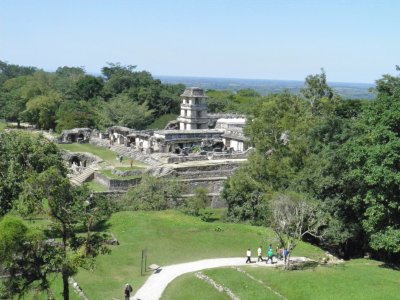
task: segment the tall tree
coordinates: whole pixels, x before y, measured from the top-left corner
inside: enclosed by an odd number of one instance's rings
[[[327,83],[327,78],[324,69],[321,69],[321,73],[314,75],[310,75],[306,77],[304,86],[301,90],[302,95],[308,100],[311,106],[315,110],[317,109],[318,103],[322,98],[326,98],[330,100],[334,97],[334,93]]]
[[[127,94],[122,94],[113,98],[107,103],[104,106],[104,120],[108,123],[104,126],[118,125],[138,129],[142,129],[152,121],[152,115],[153,111],[148,109],[147,103],[139,104],[131,100]]]
[[[24,183],[30,176],[39,174],[54,166],[63,174],[67,173],[65,167],[58,149],[55,145],[43,137],[22,132],[13,132],[11,133],[4,133],[0,134],[0,216],[5,215],[13,206],[15,201],[18,199]]]
[[[63,300],[69,300],[69,287],[68,278],[77,272],[78,267],[90,267],[94,258],[99,254],[110,252],[104,245],[105,237],[93,231],[94,227],[98,222],[107,218],[110,213],[109,206],[105,205],[92,196],[86,188],[78,187],[72,187],[68,179],[61,173],[56,168],[52,167],[31,180],[25,187],[29,189],[30,193],[25,199],[35,203],[39,206],[48,213],[50,220],[50,231],[56,236],[61,238],[60,242],[53,245],[56,257],[50,256],[60,262],[56,269],[53,267],[52,271],[61,273],[63,288]],[[86,232],[85,236],[78,236],[79,232]],[[22,281],[27,278],[21,278]]]
[[[13,64],[10,64],[4,61],[0,61],[0,85],[1,85],[6,81],[9,79],[18,77],[23,76],[31,75],[37,71],[38,69],[35,67],[31,67],[21,66]]]

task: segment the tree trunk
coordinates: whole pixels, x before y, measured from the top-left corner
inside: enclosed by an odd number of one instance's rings
[[[62,272],[63,288],[63,299],[65,300],[69,300],[69,286],[68,279],[69,277],[66,271],[64,269]]]
[[[65,265],[62,267],[62,271],[63,290],[63,299],[65,300],[69,300],[69,284],[68,280],[69,276],[68,270],[66,270],[66,266]],[[64,259],[66,259],[67,253],[67,241],[68,233],[66,225],[63,222],[62,226],[63,230],[62,233],[63,247],[64,255]],[[66,262],[67,261],[64,261],[64,265]]]

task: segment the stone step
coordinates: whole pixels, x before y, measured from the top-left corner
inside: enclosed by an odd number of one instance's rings
[[[88,167],[81,173],[75,176],[70,179],[70,182],[75,185],[80,185],[86,181],[89,177],[93,175],[95,171],[90,167]]]

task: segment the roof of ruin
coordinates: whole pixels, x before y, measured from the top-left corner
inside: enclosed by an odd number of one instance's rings
[[[74,129],[67,130],[63,130],[61,134],[75,134],[83,132],[89,132],[93,130],[89,128],[72,128]]]
[[[182,95],[180,96],[183,97],[195,97],[208,98],[205,94],[204,90],[202,88],[196,87],[189,87],[191,88],[186,88]]]
[[[217,118],[217,123],[234,124],[246,124],[246,119],[244,118],[219,118],[218,120]]]
[[[171,134],[193,134],[212,133],[216,134],[220,133],[224,133],[224,130],[212,129],[194,129],[192,130],[158,130],[154,132],[154,133],[162,135]]]
[[[223,138],[227,138],[232,140],[243,141],[248,141],[248,138],[244,137],[246,136],[231,134],[233,133],[226,133],[222,135]]]

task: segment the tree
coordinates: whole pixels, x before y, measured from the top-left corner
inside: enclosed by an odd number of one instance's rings
[[[133,101],[126,94],[122,94],[113,98],[107,103],[104,106],[104,119],[106,124],[102,125],[106,127],[114,125],[124,126],[137,129],[142,129],[152,121],[152,115],[153,111],[148,109],[147,103],[139,104]]]
[[[62,262],[60,252],[58,248],[53,246],[45,237],[43,233],[28,228],[21,219],[11,216],[6,216],[0,222],[0,267],[6,273],[7,277],[2,280],[2,284],[0,288],[0,297],[3,299],[8,299],[18,295],[20,297],[24,296],[30,290],[46,291],[49,299],[55,299],[50,286],[48,275],[56,271],[58,267]]]
[[[245,166],[236,171],[225,183],[222,192],[222,198],[227,202],[228,208],[227,216],[228,220],[236,222],[243,221],[249,221],[253,224],[258,225],[268,225],[269,219],[269,215],[268,202],[265,196],[267,192],[266,187],[263,183],[254,179],[255,173],[252,173],[251,166]]]
[[[197,216],[199,216],[202,209],[206,208],[209,199],[207,194],[208,192],[206,188],[200,188],[202,187],[195,189],[195,195],[187,199],[183,209],[184,212],[190,215]]]
[[[400,156],[400,96],[397,92],[400,88],[400,81],[395,78],[385,77],[377,82],[378,97],[376,101],[367,106],[356,123],[354,129],[359,133],[343,145],[342,154],[346,159],[347,175],[342,182],[342,191],[350,201],[352,210],[355,216],[361,224],[371,247],[383,255],[393,255],[400,252],[388,252],[395,250],[391,245],[400,230],[400,199],[399,195],[400,181],[398,177]],[[347,189],[349,185],[353,189]]]
[[[50,142],[42,136],[29,134],[24,132],[13,132],[11,133],[4,133],[0,134],[0,216],[6,215],[15,204],[22,190],[25,181],[32,176],[34,177],[52,167],[56,167],[62,174],[66,174],[66,170],[59,151],[55,144]]]
[[[26,104],[26,109],[21,113],[22,119],[33,124],[37,125],[38,128],[46,130],[55,129],[56,123],[56,112],[61,102],[61,95],[56,92],[50,92],[49,94],[37,96],[29,100]]]
[[[141,180],[140,184],[134,188],[130,189],[124,197],[123,199],[124,207],[130,210],[162,210],[179,206],[183,186],[173,179],[159,178],[151,176],[144,176]]]
[[[24,198],[30,201],[35,202],[37,206],[41,206],[42,210],[46,211],[50,219],[50,230],[56,236],[61,238],[61,241],[53,244],[54,256],[50,256],[51,259],[57,259],[59,263],[56,269],[53,267],[52,271],[61,273],[63,285],[63,300],[69,300],[69,287],[68,278],[77,272],[78,267],[89,267],[93,265],[93,260],[97,255],[110,252],[104,245],[105,237],[93,231],[95,225],[109,216],[111,212],[101,199],[96,201],[96,200],[85,187],[72,187],[68,179],[60,172],[56,168],[52,167],[31,180],[29,182],[30,198],[26,197]],[[84,237],[77,235],[81,232],[87,233]],[[20,280],[27,280],[22,276]]]
[[[316,204],[307,199],[302,195],[295,193],[281,193],[273,195],[271,202],[271,210],[272,214],[271,223],[271,227],[277,235],[280,241],[281,245],[286,245],[287,249],[291,251],[296,247],[298,241],[300,241],[308,235],[321,240],[323,236],[323,229],[326,225],[324,215],[318,209]],[[286,267],[288,267],[289,261],[288,258]]]
[[[88,100],[96,97],[99,96],[103,88],[103,79],[88,75],[84,76],[80,77],[75,84],[75,92],[78,98],[79,99]]]
[[[309,102],[311,106],[314,110],[317,110],[318,103],[322,98],[326,98],[329,100],[333,99],[335,95],[332,89],[328,86],[326,76],[324,69],[321,69],[321,74],[311,75],[307,76],[305,80],[304,88],[301,89],[301,92],[303,95]]]
[[[105,101],[100,100],[86,101],[79,101],[70,100],[66,101],[63,101],[59,107],[56,113],[56,131],[59,132],[63,130],[75,128],[89,128],[102,127],[98,119],[102,113],[103,108],[102,105],[106,105]]]
[[[32,75],[34,73],[39,70],[35,67],[29,67],[21,66],[13,64],[8,64],[8,63],[4,61],[0,61],[0,86],[6,81],[10,79],[22,76]]]

